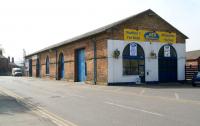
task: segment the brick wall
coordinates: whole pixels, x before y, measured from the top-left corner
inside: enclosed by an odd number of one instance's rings
[[[198,64],[198,62],[196,61],[187,61],[186,64],[187,65],[197,66]]]
[[[127,21],[122,24],[120,24],[114,27],[109,31],[109,35],[111,39],[119,40],[123,40],[124,38],[124,29],[133,29],[144,30],[157,31],[174,32],[176,33],[176,39],[177,43],[185,43],[185,39],[184,35],[183,35],[174,28],[167,23],[159,17],[157,15],[153,15],[149,16],[150,15],[148,14],[152,12],[147,12],[139,15]]]
[[[9,74],[8,67],[8,60],[5,58],[1,58],[0,61],[0,75],[8,75]]]
[[[46,78],[55,79],[56,77],[56,69],[57,69],[58,72],[58,68],[56,68],[56,50],[57,50],[57,61],[58,63],[60,53],[63,53],[64,57],[65,65],[64,63],[65,74],[64,79],[68,81],[76,81],[75,64],[75,51],[78,49],[84,48],[85,50],[86,61],[87,69],[87,77],[86,82],[91,83],[93,82],[94,78],[94,68],[93,70],[94,62],[94,53],[93,48],[94,50],[92,39],[93,37],[90,38],[87,38],[68,44],[61,46],[56,49],[52,49],[41,53],[37,54],[39,58],[41,67],[41,77]],[[102,84],[107,84],[107,36],[104,32],[96,37],[97,55],[97,83]],[[50,62],[50,76],[46,76],[46,57],[49,56]],[[33,59],[32,65],[33,76],[36,76],[36,61],[37,60]]]
[[[199,57],[195,59],[187,59],[186,61],[186,65],[189,65],[196,66],[200,65],[200,57]]]

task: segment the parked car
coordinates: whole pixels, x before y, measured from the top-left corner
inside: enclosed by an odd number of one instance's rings
[[[195,86],[200,85],[200,71],[198,71],[198,72],[194,74],[192,81],[192,85]]]
[[[20,68],[12,68],[12,76],[22,76],[22,69]]]

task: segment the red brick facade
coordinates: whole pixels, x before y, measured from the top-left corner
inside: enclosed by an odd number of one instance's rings
[[[187,65],[190,66],[188,65],[196,66],[200,65],[200,58],[196,58],[198,59],[187,59],[186,65]]]
[[[20,67],[18,66],[13,62],[15,61],[10,62],[10,59],[5,57],[1,55],[0,56],[0,75],[11,75],[12,71],[12,68]]]
[[[92,39],[94,38],[86,38],[60,47],[59,48],[46,51],[38,54],[41,66],[41,72],[40,70],[41,77],[49,78],[51,79],[55,79],[56,77],[56,71],[58,70],[56,67],[56,63],[58,63],[58,58],[60,53],[63,53],[64,55],[65,67],[64,65],[65,72],[64,76],[65,75],[64,79],[68,81],[76,81],[75,64],[75,51],[78,49],[84,48],[86,53],[86,57],[87,73],[87,78],[86,82],[90,82],[89,83],[93,82],[94,76],[94,71],[93,66],[94,66],[93,62],[94,58],[94,49]],[[102,84],[106,84],[107,78],[107,52],[106,48],[107,44],[107,37],[105,33],[102,33],[95,37],[96,43],[97,57],[97,83]],[[50,75],[46,77],[46,57],[49,56],[50,62]],[[36,59],[32,59],[32,71],[33,76],[36,76]],[[57,49],[57,62],[56,59],[56,51]]]

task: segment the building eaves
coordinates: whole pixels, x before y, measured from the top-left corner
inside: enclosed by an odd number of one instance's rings
[[[0,59],[7,59],[7,57],[0,55]]]

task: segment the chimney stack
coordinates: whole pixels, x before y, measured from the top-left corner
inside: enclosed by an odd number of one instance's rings
[[[12,57],[12,63],[14,63],[14,57]]]
[[[10,56],[8,56],[8,63],[10,63]]]

